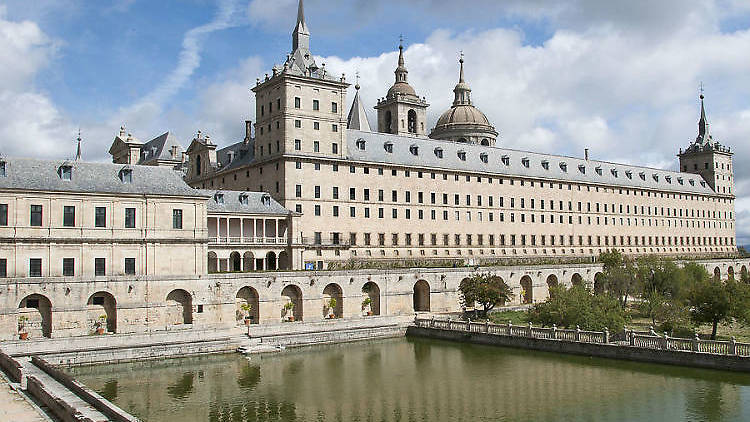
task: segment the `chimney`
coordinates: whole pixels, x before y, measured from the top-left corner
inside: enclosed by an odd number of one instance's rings
[[[585,150],[585,160],[588,161],[589,159],[589,150],[587,147]]]
[[[177,145],[173,145],[171,148],[171,154],[173,159],[176,159],[177,157],[178,146]]]
[[[250,142],[251,138],[251,135],[252,125],[250,120],[246,120],[245,122],[246,128],[246,132],[244,140],[244,142],[246,145]]]

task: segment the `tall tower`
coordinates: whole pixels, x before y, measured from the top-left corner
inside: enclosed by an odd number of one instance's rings
[[[426,110],[429,105],[424,98],[418,97],[414,89],[408,82],[408,71],[405,66],[403,50],[403,41],[399,46],[399,53],[398,66],[395,71],[395,83],[389,90],[386,97],[379,100],[375,108],[378,112],[378,132],[402,135],[409,134],[417,136],[426,136]]]
[[[680,171],[689,173],[700,174],[709,186],[718,194],[723,196],[734,197],[734,183],[732,161],[733,154],[729,148],[721,145],[718,141],[714,141],[710,132],[710,126],[707,119],[704,104],[704,96],[702,92],[700,98],[701,104],[700,117],[698,125],[698,136],[685,151],[681,150],[678,155],[680,162]]]

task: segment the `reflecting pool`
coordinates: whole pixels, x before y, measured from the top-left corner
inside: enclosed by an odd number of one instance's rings
[[[158,361],[74,368],[70,370],[78,379],[129,412],[148,422],[239,421],[657,421],[750,421],[750,375],[563,355],[423,339],[402,338],[397,339],[303,348],[266,356],[221,355]]]

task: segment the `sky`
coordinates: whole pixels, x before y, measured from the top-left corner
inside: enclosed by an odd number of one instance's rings
[[[596,159],[677,170],[677,153],[696,138],[699,113],[699,86],[703,83],[713,138],[732,149],[734,157],[738,244],[750,243],[750,0],[465,0],[305,0],[305,12],[316,60],[334,74],[344,73],[352,84],[359,72],[362,97],[374,124],[374,105],[393,83],[399,37],[403,35],[410,84],[431,103],[427,117],[430,128],[452,102],[460,52],[465,55],[466,77],[473,90],[473,100],[500,132],[498,146],[581,157],[586,147]],[[83,139],[83,158],[90,161],[109,161],[108,150],[121,125],[144,143],[169,130],[186,146],[199,129],[221,147],[239,141],[244,137],[244,119],[255,120],[251,86],[291,51],[291,33],[296,20],[297,0],[33,0],[0,0],[0,153],[10,156],[73,158],[79,128]]]

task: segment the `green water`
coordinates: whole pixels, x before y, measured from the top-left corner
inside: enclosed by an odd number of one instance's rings
[[[226,355],[78,368],[70,370],[77,378],[126,410],[147,422],[238,421],[597,421],[750,421],[750,375],[625,362],[429,340],[403,338],[390,340],[304,348],[273,355],[246,358],[239,355]]]

